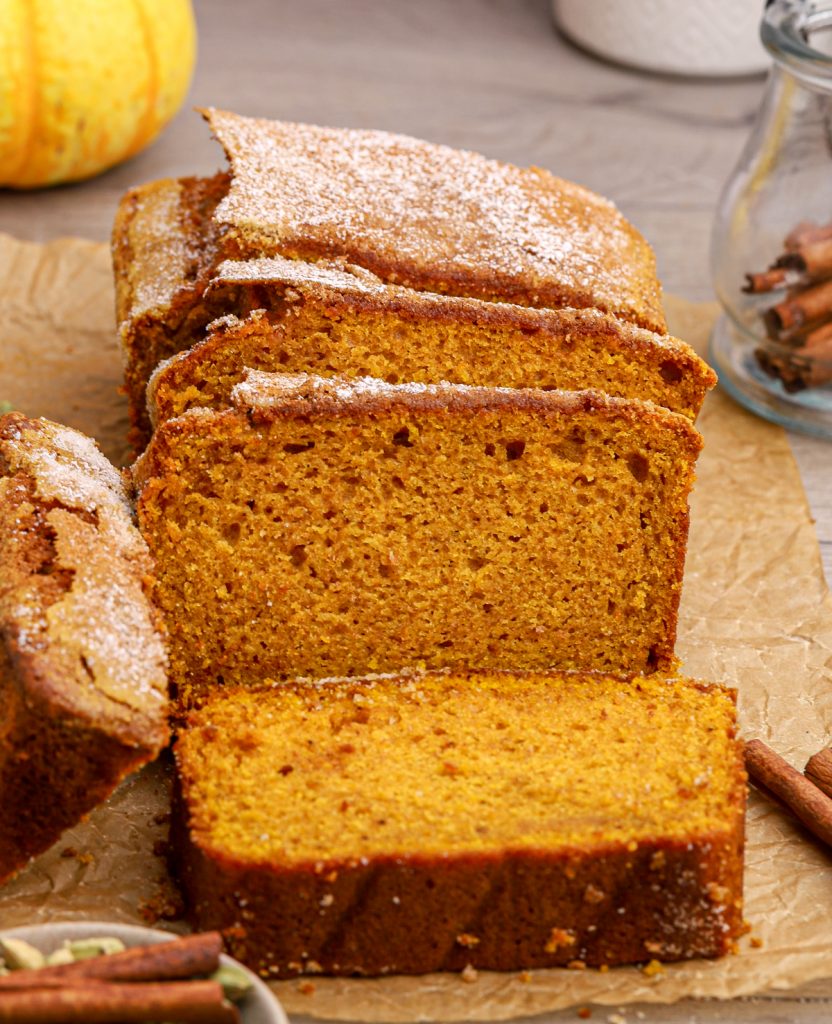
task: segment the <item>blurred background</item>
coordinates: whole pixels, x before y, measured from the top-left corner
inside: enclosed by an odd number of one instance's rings
[[[763,76],[734,79],[676,78],[615,66],[574,47],[555,29],[549,0],[252,0],[197,0],[198,54],[194,80],[181,110],[151,147],[121,166],[85,183],[32,194],[0,192],[0,228],[21,237],[41,240],[65,233],[105,240],[119,196],[128,186],[158,177],[207,173],[222,165],[222,155],[192,107],[203,105],[225,106],[245,114],[342,126],[383,128],[469,148],[519,164],[538,164],[611,197],[655,246],[665,289],[693,299],[711,298],[707,252],[712,215],[717,198],[747,135],[761,98]]]

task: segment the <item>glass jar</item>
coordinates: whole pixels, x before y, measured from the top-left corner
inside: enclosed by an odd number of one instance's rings
[[[761,39],[774,60],[754,128],[722,196],[712,238],[712,269],[716,291],[723,309],[711,339],[711,357],[723,385],[741,403],[766,418],[812,434],[832,438],[832,0],[773,0],[766,9],[761,28]]]

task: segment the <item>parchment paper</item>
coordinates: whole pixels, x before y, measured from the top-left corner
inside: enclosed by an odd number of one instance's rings
[[[692,523],[678,648],[688,674],[737,686],[743,735],[763,737],[797,767],[832,739],[832,610],[806,501],[784,431],[749,415],[719,392],[709,397],[699,423],[706,440],[692,504]],[[288,1012],[328,1018],[372,1021],[499,1020],[591,1002],[614,1005],[638,1001],[671,1002],[686,996],[729,997],[791,987],[832,975],[832,857],[777,808],[752,791],[749,807],[745,913],[761,949],[742,939],[738,954],[719,961],[670,965],[653,978],[634,968],[598,971],[538,970],[526,976],[481,972],[472,984],[452,975],[374,980],[311,979],[273,985]],[[122,371],[112,321],[113,302],[106,247],[78,240],[60,240],[40,247],[0,236],[0,398],[29,414],[48,416],[92,433],[116,461],[124,457],[125,405],[117,391]],[[178,928],[176,896],[163,862],[170,769],[161,762],[128,781],[106,805],[0,890],[0,927],[53,919],[86,917],[143,922],[161,912],[174,919],[163,926]],[[672,331],[703,350],[715,309],[668,300]]]

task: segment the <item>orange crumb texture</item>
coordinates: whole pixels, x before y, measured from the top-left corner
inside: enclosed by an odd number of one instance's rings
[[[548,668],[641,672],[671,671],[688,527],[688,496],[702,439],[687,419],[652,405],[585,392],[512,391],[444,385],[389,385],[369,378],[353,382],[259,373],[238,389],[233,410],[194,410],[161,426],[136,469],[139,522],[157,563],[155,598],[168,626],[172,675],[183,707],[196,705],[215,685],[250,685],[302,676],[316,678],[396,671],[403,666],[540,670]]]
[[[731,692],[689,680],[576,674],[438,674],[291,684],[258,691],[237,690],[212,697],[176,743],[180,793],[178,819],[182,875],[197,927],[246,926],[230,943],[233,953],[266,975],[419,973],[463,968],[517,970],[582,963],[591,966],[724,954],[741,926],[741,860],[745,782]]]

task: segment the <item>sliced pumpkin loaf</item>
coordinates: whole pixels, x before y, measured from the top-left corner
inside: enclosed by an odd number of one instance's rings
[[[192,705],[220,684],[399,670],[403,666],[545,669],[549,667],[644,672],[671,670],[688,526],[688,496],[702,439],[688,419],[651,404],[597,393],[474,388],[461,385],[389,385],[374,379],[343,380],[253,373],[232,391],[232,407],[222,411],[193,409],[162,424],[135,469],[138,522],[157,564],[154,596],[168,627],[174,681],[182,707]]]
[[[452,382],[493,386],[580,389],[595,388],[617,396],[647,399],[695,419],[707,391],[717,382],[714,372],[683,341],[649,332],[594,310],[543,310],[428,293],[389,285],[360,268],[326,260],[315,263],[273,258],[221,264],[206,293],[213,298],[224,291],[228,308],[256,310],[248,318],[226,317],[211,325],[203,341],[158,366],[147,388],[151,422],[171,418],[194,406],[220,407],[229,403],[231,388],[240,381],[246,368],[288,373],[307,372],[324,376],[373,376],[389,381]]]
[[[205,114],[229,158],[230,172],[203,179],[162,180],[129,191],[119,206],[112,235],[119,324],[124,350],[135,449],[140,450],[150,433],[145,404],[146,383],[156,364],[200,340],[208,322],[227,314],[243,315],[247,310],[221,302],[229,293],[205,291],[209,278],[223,260],[277,255],[304,260],[344,258],[377,274],[382,280],[420,290],[531,306],[595,308],[662,334],[666,329],[653,254],[648,244],[609,201],[538,168],[518,168],[477,154],[385,132],[328,128],[247,118],[214,109]]]
[[[177,857],[194,927],[224,929],[231,952],[263,975],[423,973],[472,967],[496,970],[615,964],[724,955],[741,932],[745,779],[732,692],[718,686],[654,676],[624,680],[599,674],[449,673],[286,684],[260,691],[214,693],[175,744],[179,797],[176,815]]]
[[[57,424],[11,412],[0,419],[0,758],[0,881],[19,869],[108,796],[124,776],[156,756],[168,741],[166,656],[157,621],[146,594],[151,564],[147,547],[133,524],[123,480],[89,438]]]

